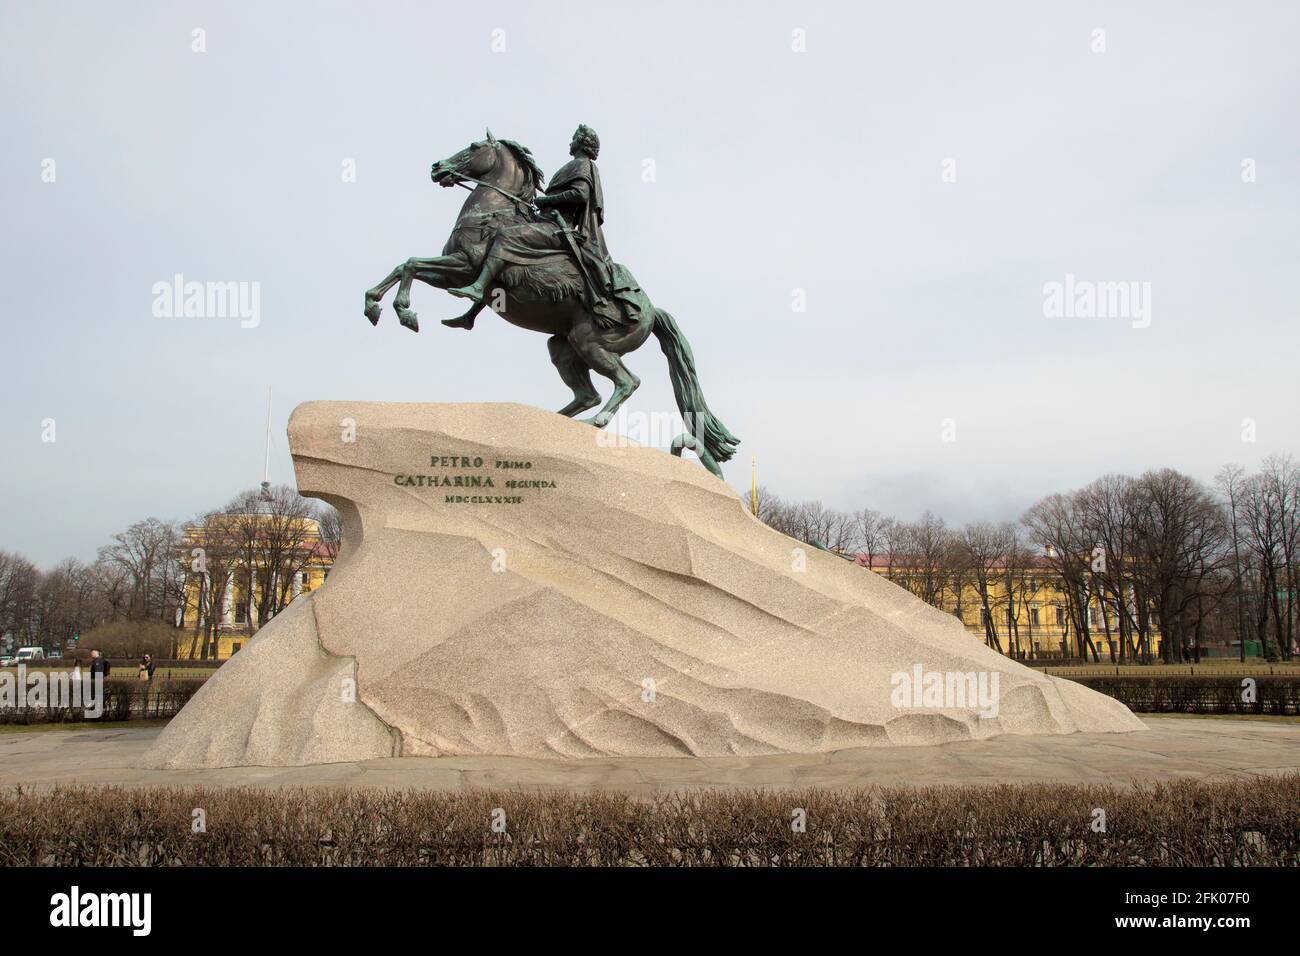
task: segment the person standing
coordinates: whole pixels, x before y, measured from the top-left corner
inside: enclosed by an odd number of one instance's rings
[[[99,650],[95,649],[91,651],[91,661],[89,673],[93,693],[97,694],[102,706],[104,699],[107,679],[111,670],[111,666],[107,660],[102,657]],[[99,679],[99,686],[95,687],[97,675]]]
[[[107,679],[111,670],[111,666],[107,660],[101,656],[100,651],[96,649],[91,651],[91,657],[90,674],[92,681],[96,674],[102,675],[102,679]]]

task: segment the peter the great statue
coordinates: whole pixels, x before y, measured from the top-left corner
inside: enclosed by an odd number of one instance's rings
[[[432,165],[432,181],[446,187],[463,185],[471,190],[440,257],[407,259],[365,295],[365,315],[375,325],[380,320],[382,295],[400,282],[393,304],[403,326],[418,332],[417,315],[409,309],[411,282],[418,280],[472,301],[469,311],[442,324],[469,330],[485,305],[514,325],[547,334],[551,360],[574,397],[559,413],[572,417],[599,404],[601,399],[590,378],[592,369],[612,381],[615,389],[598,413],[587,422],[603,428],[640,384],[620,357],[639,348],[653,331],[666,355],[677,404],[689,432],[674,441],[673,452],[691,447],[710,470],[721,477],[720,463],[731,459],[739,442],[710,412],[699,384],[690,347],[670,314],[653,306],[628,269],[610,259],[603,235],[604,206],[598,167],[599,138],[584,124],[574,134],[570,147],[571,159],[551,179],[542,196],[536,193],[545,177],[526,147],[491,135]]]

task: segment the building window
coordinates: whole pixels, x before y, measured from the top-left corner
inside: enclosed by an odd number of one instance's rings
[[[240,650],[243,645],[239,642],[233,642],[231,648],[231,652],[232,656]]]
[[[1030,621],[1031,625],[1036,627],[1039,626],[1040,622],[1039,608],[1033,606],[1030,610]]]
[[[1066,622],[1066,613],[1064,607],[1055,607],[1056,615],[1056,623],[1058,627],[1064,627]]]
[[[234,615],[235,623],[240,624],[247,623],[248,617],[248,606],[246,602],[239,602],[235,604]]]

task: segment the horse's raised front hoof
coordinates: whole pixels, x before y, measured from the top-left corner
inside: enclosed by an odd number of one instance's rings
[[[399,307],[396,309],[401,325],[415,332],[419,332],[418,314],[412,310]]]
[[[380,302],[367,297],[364,312],[365,316],[373,326],[377,326],[380,319],[382,306]]]
[[[451,328],[460,328],[472,330],[474,326],[474,318],[467,316],[461,316],[453,319],[442,320],[441,324]]]
[[[602,428],[606,426],[612,417],[608,412],[602,412],[593,417],[579,420],[584,423],[592,425],[598,428]]]

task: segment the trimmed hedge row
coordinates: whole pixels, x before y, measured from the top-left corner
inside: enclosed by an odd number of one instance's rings
[[[498,791],[440,792],[352,790],[164,789],[72,788],[0,795],[0,866],[537,866],[1129,866],[1300,866],[1300,775],[1215,783],[1182,781],[1135,788],[1047,785],[751,792],[692,791],[643,800],[620,794]]]
[[[143,719],[169,719],[175,716],[204,683],[205,679],[155,680],[148,683],[130,679],[115,680],[111,678],[104,684],[103,713],[98,719],[104,721],[119,721]],[[32,724],[78,722],[87,720],[83,707],[47,707],[38,708],[26,707],[21,709],[0,707],[0,724]]]
[[[1170,677],[1154,675],[1090,675],[1064,677],[1121,701],[1134,712],[1157,713],[1300,715],[1300,676],[1261,676],[1255,679],[1251,694],[1247,694],[1241,676]],[[207,678],[186,678],[168,680],[156,679],[148,685],[133,679],[111,679],[105,684],[104,721],[173,718]],[[0,709],[0,723],[56,723],[85,720],[81,707]]]
[[[1126,675],[1122,676],[1079,676],[1063,678],[1074,681],[1119,700],[1135,712],[1216,714],[1221,713],[1290,715],[1300,714],[1300,676],[1262,676],[1255,678],[1236,676],[1173,677]],[[1251,687],[1243,683],[1249,679],[1254,682]]]

